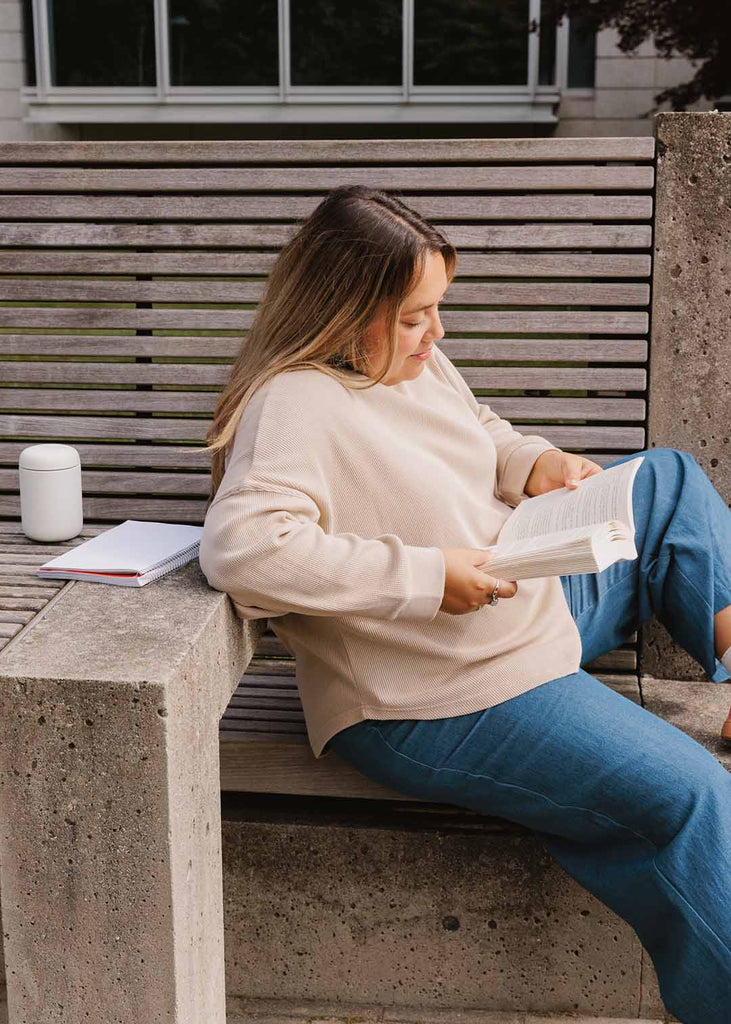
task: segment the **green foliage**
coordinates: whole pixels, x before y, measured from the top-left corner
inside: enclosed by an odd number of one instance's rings
[[[681,55],[698,64],[695,74],[689,81],[664,89],[654,97],[657,106],[668,101],[674,110],[683,110],[703,97],[714,102],[731,92],[731,8],[726,0],[630,0],[542,0],[542,15],[559,19],[564,16],[581,17],[596,28],[614,27],[619,33],[619,49],[627,53],[634,52],[645,39],[652,37],[658,53],[665,58]]]

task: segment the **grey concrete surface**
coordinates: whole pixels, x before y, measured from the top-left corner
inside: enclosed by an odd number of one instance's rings
[[[650,446],[679,448],[694,455],[727,503],[731,502],[731,349],[729,342],[731,312],[731,113],[659,113],[654,124],[658,148],[653,268],[652,332],[650,348],[648,437]],[[655,677],[705,680],[704,670],[669,638],[665,630],[654,622],[643,627],[641,670]]]
[[[731,772],[731,747],[725,745],[720,736],[721,727],[731,707],[731,683],[718,683],[664,679],[642,676],[641,683],[644,705],[646,709],[668,721],[694,739],[712,753],[719,762]]]
[[[223,820],[223,848],[226,984],[229,999],[280,998],[378,1003],[391,1008],[406,1006],[531,1013],[575,1013],[593,1016],[636,1017],[640,1000],[641,946],[632,928],[571,879],[547,854],[538,838],[527,832],[464,834],[417,829],[413,831]]]
[[[0,870],[4,947],[11,1024],[79,1024],[88,1019],[119,1024],[225,1024],[218,721],[252,653],[252,643],[226,596],[209,588],[196,560],[148,587],[137,589],[76,582],[0,659]]]
[[[295,1002],[284,1000],[229,1000],[227,1024],[299,1024],[302,1020],[312,1024],[398,1024],[656,1024],[660,1018],[612,1018],[577,1015],[541,1015],[507,1012],[494,1012],[453,1008],[440,1010],[426,1009],[420,1006],[389,1008],[357,1003]]]

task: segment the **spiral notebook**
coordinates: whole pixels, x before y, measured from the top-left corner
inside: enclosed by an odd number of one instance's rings
[[[86,541],[41,565],[36,572],[40,578],[70,579],[126,586],[141,587],[185,564],[197,557],[203,528],[198,526],[150,521],[128,520]]]

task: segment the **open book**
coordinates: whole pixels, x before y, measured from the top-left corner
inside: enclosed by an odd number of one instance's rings
[[[640,456],[582,480],[578,488],[571,490],[564,487],[522,501],[505,522],[498,535],[497,542],[484,550],[495,551],[495,556],[478,567],[491,576],[510,581],[526,578],[598,572],[620,560],[631,560],[637,558],[632,500],[634,478],[644,457]]]

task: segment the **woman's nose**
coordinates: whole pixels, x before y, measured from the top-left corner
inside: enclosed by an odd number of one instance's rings
[[[429,335],[431,341],[438,341],[443,338],[445,333],[439,315],[436,313],[430,326]]]

